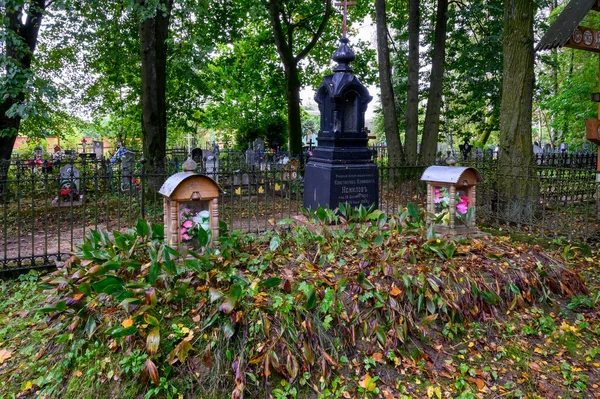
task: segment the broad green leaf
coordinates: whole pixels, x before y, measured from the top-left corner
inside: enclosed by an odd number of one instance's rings
[[[149,228],[148,223],[144,220],[139,218],[136,224],[136,232],[138,236],[143,237],[145,238],[149,236],[150,229]]]
[[[418,220],[419,218],[419,214],[418,207],[413,203],[409,202],[407,205],[407,209],[409,214],[414,220]]]
[[[99,293],[104,292],[107,287],[114,286],[119,286],[124,287],[124,283],[123,279],[113,276],[109,276],[99,281],[92,284],[92,288],[94,291]]]
[[[270,249],[271,251],[275,251],[279,246],[280,244],[280,240],[279,236],[273,236],[270,242]]]
[[[276,277],[272,277],[262,282],[261,285],[262,286],[266,288],[270,288],[275,287],[281,284],[282,280],[282,279]]]
[[[138,331],[137,327],[133,326],[132,326],[125,328],[121,326],[116,326],[106,331],[106,334],[114,338],[129,336],[137,333]]]
[[[146,323],[151,325],[157,327],[159,326],[159,322],[157,318],[147,313],[145,313],[144,316],[144,320]]]

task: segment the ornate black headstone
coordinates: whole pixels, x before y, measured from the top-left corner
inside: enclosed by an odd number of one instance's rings
[[[467,161],[469,157],[472,150],[472,145],[466,141],[465,140],[464,144],[459,145],[459,149],[463,157],[463,160]]]
[[[203,153],[202,149],[198,148],[194,148],[191,152],[191,156],[193,160],[197,163],[201,163],[203,159]]]
[[[340,46],[332,57],[338,64],[333,74],[325,77],[315,97],[321,114],[320,129],[318,136],[318,145],[313,151],[313,155],[308,162],[305,171],[304,207],[314,209],[320,206],[334,208],[346,202],[355,207],[362,205],[368,207],[373,204],[378,205],[378,170],[371,157],[371,153],[368,147],[368,138],[365,129],[365,114],[368,104],[372,99],[367,89],[355,75],[349,65],[355,58],[355,54],[348,45],[348,39],[344,37],[340,41]]]

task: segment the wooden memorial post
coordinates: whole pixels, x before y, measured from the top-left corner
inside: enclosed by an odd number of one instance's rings
[[[600,11],[600,0],[571,0],[552,26],[551,26],[535,48],[536,51],[554,49],[558,47],[565,47],[592,52],[599,53],[598,74],[598,93],[591,93],[591,100],[598,103],[598,118],[586,119],[586,139],[590,141],[598,146],[596,180],[597,185],[596,206],[596,214],[600,219],[600,30],[578,25],[590,10]]]

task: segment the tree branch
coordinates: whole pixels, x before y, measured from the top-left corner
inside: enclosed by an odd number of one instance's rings
[[[307,54],[311,51],[322,35],[329,20],[332,13],[332,4],[331,0],[325,0],[326,2],[325,9],[325,13],[316,33],[313,35],[312,39],[302,51],[295,58],[296,63],[305,58]]]
[[[284,65],[289,61],[290,55],[293,57],[290,47],[285,39],[285,35],[281,24],[280,17],[281,9],[280,5],[279,0],[269,0],[269,7],[271,22],[273,30],[273,35],[276,47]]]

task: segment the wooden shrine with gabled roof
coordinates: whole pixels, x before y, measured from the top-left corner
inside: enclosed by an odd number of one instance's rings
[[[571,0],[556,20],[550,27],[535,48],[536,51],[549,50],[564,47],[599,53],[600,55],[600,29],[591,28],[579,25],[583,19],[591,10],[600,11],[600,0]],[[600,183],[600,57],[599,55],[598,82],[598,93],[591,93],[591,100],[598,103],[598,118],[594,118],[586,120],[586,139],[598,145],[597,180]],[[600,196],[596,212],[600,215]]]

